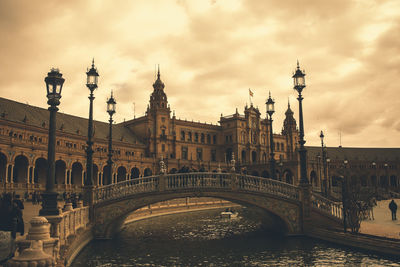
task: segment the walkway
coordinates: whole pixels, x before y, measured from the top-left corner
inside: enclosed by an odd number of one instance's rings
[[[391,213],[388,207],[390,200],[386,200],[378,201],[376,206],[373,211],[375,220],[367,220],[362,222],[360,232],[362,233],[379,236],[400,239],[400,199],[394,199],[399,208],[397,214],[398,221],[391,221]]]

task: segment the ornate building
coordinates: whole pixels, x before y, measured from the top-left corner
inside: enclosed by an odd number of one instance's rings
[[[147,110],[144,116],[113,125],[113,160],[112,183],[142,176],[149,176],[159,172],[159,162],[162,158],[169,173],[192,171],[226,171],[230,168],[231,160],[235,159],[236,170],[259,176],[269,177],[269,160],[271,147],[269,135],[270,121],[264,118],[258,108],[251,105],[245,107],[244,114],[239,114],[238,110],[232,115],[220,117],[219,125],[216,125],[177,119],[171,111],[163,83],[158,72]],[[45,189],[47,165],[47,146],[49,114],[48,110],[9,100],[0,97],[0,180],[3,191],[29,192]],[[87,127],[87,119],[60,113],[57,116],[56,149],[56,185],[59,192],[81,190],[85,176]],[[297,145],[299,135],[293,110],[288,106],[281,134],[273,134],[275,158],[277,162],[276,177],[285,182],[297,184],[299,177]],[[94,121],[94,180],[97,185],[104,185],[108,180],[107,173],[108,122]],[[316,154],[319,148],[310,148],[308,172],[315,189],[319,188],[324,176],[320,170],[322,165],[318,162]],[[397,186],[399,149],[393,149],[394,158],[387,161],[388,166],[386,170],[393,176],[387,184]],[[359,158],[357,165],[370,166],[371,160]],[[377,155],[386,154],[386,149],[377,149],[373,153]],[[331,157],[330,169],[337,158]],[[375,159],[377,168],[384,163]],[[329,147],[328,156],[333,151]]]

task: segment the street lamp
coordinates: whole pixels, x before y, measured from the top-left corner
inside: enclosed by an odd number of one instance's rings
[[[274,101],[271,97],[271,93],[269,91],[269,97],[266,103],[267,113],[269,115],[270,129],[270,167],[271,177],[272,179],[276,179],[275,163],[274,154],[274,149],[273,132],[272,125],[273,119],[272,121],[272,116],[275,111],[274,106],[275,102]]]
[[[375,191],[375,197],[377,197],[378,193],[378,179],[377,170],[377,166],[376,162],[372,162],[372,168],[375,169],[375,185],[374,183]]]
[[[112,182],[112,163],[113,165],[112,156],[112,124],[113,120],[112,117],[113,115],[116,111],[116,102],[113,96],[112,90],[111,92],[111,96],[107,101],[107,111],[110,116],[109,123],[109,134],[108,153],[108,158],[107,162],[108,168],[108,184],[111,184]]]
[[[309,182],[307,176],[307,152],[304,146],[305,142],[304,137],[303,114],[302,107],[302,102],[303,98],[301,93],[306,86],[305,83],[305,75],[304,71],[300,71],[299,63],[297,60],[297,68],[295,72],[292,77],[294,81],[294,89],[298,92],[299,110],[299,120],[300,126],[299,141],[300,147],[299,151],[300,161],[300,184],[307,185]]]
[[[327,194],[327,172],[326,163],[327,165],[326,158],[326,150],[324,147],[324,135],[322,129],[320,134],[322,155],[323,179],[323,193],[326,198]]]
[[[328,158],[326,160],[326,169],[327,185],[328,189],[327,190],[327,194],[329,193],[330,195],[331,189],[331,180],[329,176],[330,176],[329,169],[329,165],[331,160],[332,159]]]
[[[93,143],[92,139],[93,135],[93,102],[94,98],[93,93],[97,87],[98,77],[99,75],[94,65],[94,58],[92,62],[92,67],[87,72],[87,83],[86,85],[90,91],[90,97],[89,95],[90,105],[89,110],[88,133],[87,149],[86,151],[87,155],[86,164],[86,178],[85,185],[93,186],[93,147],[92,149]]]
[[[342,197],[343,215],[343,222],[344,232],[347,232],[347,191],[346,174],[346,170],[348,162],[348,161],[346,158],[343,162],[343,166],[344,170],[342,178]]]
[[[54,187],[55,181],[55,150],[56,128],[56,114],[58,110],[57,106],[60,104],[61,92],[63,84],[65,80],[62,76],[58,69],[52,68],[45,79],[46,85],[48,102],[47,103],[51,106],[47,109],[50,111],[49,127],[48,148],[48,166],[46,182],[46,191],[42,193],[43,200],[42,204],[42,208],[39,212],[39,216],[59,215],[60,213],[57,204],[57,193]]]

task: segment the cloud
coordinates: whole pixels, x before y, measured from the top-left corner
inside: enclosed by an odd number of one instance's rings
[[[276,102],[275,125],[276,132],[280,130],[289,97],[296,117],[298,113],[296,94],[292,88],[292,75],[297,59],[306,70],[307,87],[304,92],[304,110],[307,144],[319,144],[318,132],[322,129],[327,132],[326,139],[327,145],[338,145],[337,134],[341,130],[350,146],[398,146],[400,137],[399,101],[397,95],[400,73],[400,5],[398,1],[317,1],[313,0],[285,1],[278,0],[196,1],[178,1],[174,3],[161,1],[65,1],[49,2],[0,1],[0,32],[2,36],[2,48],[0,52],[0,62],[3,67],[0,73],[0,96],[45,107],[44,77],[51,67],[58,66],[66,79],[60,108],[66,113],[88,117],[88,91],[85,85],[85,72],[93,56],[100,73],[99,87],[95,94],[95,119],[106,121],[105,102],[112,88],[118,103],[115,117],[118,122],[133,117],[133,101],[137,116],[144,114],[152,89],[155,64],[161,64],[161,75],[171,107],[179,117],[216,123],[221,113],[227,115],[235,112],[237,106],[241,114],[248,99],[248,87],[255,92],[254,103],[265,115],[265,101],[270,90]]]

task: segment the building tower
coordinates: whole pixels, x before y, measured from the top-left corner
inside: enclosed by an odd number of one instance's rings
[[[163,154],[165,159],[169,154],[169,144],[170,116],[170,108],[168,104],[167,97],[164,91],[165,86],[160,77],[160,71],[158,67],[157,78],[153,85],[153,91],[150,97],[150,104],[147,110],[147,114],[149,125],[149,130],[147,138],[149,142],[148,147],[150,154],[158,158]]]
[[[292,160],[295,158],[294,153],[294,152],[296,148],[298,136],[298,131],[296,121],[294,117],[294,113],[291,109],[290,107],[290,103],[288,101],[288,108],[286,112],[285,113],[285,118],[283,126],[282,133],[286,138],[287,158],[288,160]]]

